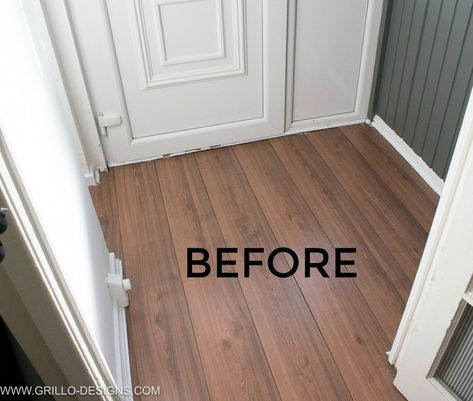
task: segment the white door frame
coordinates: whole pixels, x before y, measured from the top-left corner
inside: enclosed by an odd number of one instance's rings
[[[473,157],[471,151],[473,140],[473,91],[470,96],[448,174],[446,179],[445,184],[420,263],[407,304],[391,349],[389,353],[389,362],[395,366],[397,365],[398,358],[402,350],[422,295],[426,290],[427,282],[432,272],[433,262],[437,254],[438,248],[447,223],[448,217],[453,207],[454,200],[469,157]]]
[[[473,202],[473,97],[470,93],[470,98],[443,193],[431,233],[400,329],[396,337],[394,361],[398,372],[394,383],[409,400],[453,401],[458,399],[433,376],[462,310],[466,304],[473,305],[471,282],[473,275],[473,266],[471,262],[473,251],[471,245],[473,238],[471,227],[473,216],[471,206]]]
[[[87,90],[77,90],[73,93],[68,89],[71,103],[90,105],[91,112],[79,112],[75,109],[75,117],[80,126],[93,127],[95,123],[94,115],[103,112],[118,112],[125,116],[122,126],[112,128],[112,130],[125,130],[124,139],[131,130],[126,115],[126,105],[120,79],[116,57],[113,48],[113,43],[106,5],[106,0],[101,0],[90,2],[81,2],[65,0],[41,0],[49,24],[52,40],[57,50],[57,58],[62,69],[68,68],[67,74],[63,72],[66,88],[84,86]],[[294,62],[295,16],[296,0],[278,0],[279,7],[288,8],[287,37],[272,37],[282,45],[287,42],[287,61],[285,74],[286,80],[286,107],[281,112],[284,118],[286,131],[279,135],[292,134],[331,127],[366,122],[373,79],[383,4],[383,0],[369,0],[368,5],[360,71],[355,107],[353,112],[307,120],[292,123],[292,97]],[[92,169],[97,167],[94,163],[95,154],[90,154],[90,147],[95,153],[100,146],[101,138],[96,128],[79,130],[84,143],[92,145],[85,147],[86,157]],[[184,136],[176,139],[187,149],[172,155],[211,147],[212,143]],[[77,50],[83,43],[92,40],[96,47],[86,55],[79,56]],[[223,142],[219,145],[225,146],[252,141],[256,138],[235,137]],[[78,25],[84,24],[97,27],[89,31],[85,30],[78,34],[80,27],[71,25],[72,20],[79,21]],[[103,89],[102,93],[94,94],[95,100],[90,95],[90,90],[98,81]],[[96,77],[95,82],[86,78],[88,69],[94,69]],[[146,146],[147,139],[135,140],[137,146]],[[124,164],[111,160],[110,166]],[[80,7],[87,8],[86,12],[80,12]],[[134,161],[145,161],[146,156]],[[101,61],[90,64],[91,59]],[[80,62],[80,68],[73,67]],[[167,150],[163,149],[163,154],[168,154]],[[155,158],[163,157],[159,153]],[[286,24],[286,20],[279,23]]]
[[[61,96],[60,81],[42,12],[38,2],[12,0],[1,4],[1,46],[5,60],[1,64],[1,83],[0,179],[1,207],[8,207],[9,228],[1,237],[7,251],[7,256],[1,267],[8,278],[70,385],[106,387],[129,384],[120,368],[129,366],[125,360],[127,353],[118,354],[118,346],[122,339],[119,332],[120,316],[115,316],[119,307],[109,295],[106,282],[106,274],[119,265],[110,259],[89,194],[82,182],[75,148],[68,137],[72,126],[71,114]],[[121,400],[121,395],[104,395],[94,399]],[[61,205],[63,213],[47,213]],[[61,187],[71,196],[60,196]],[[96,273],[93,281],[87,272]],[[76,220],[67,218],[68,215],[77,216]],[[61,223],[68,224],[66,233]],[[56,152],[53,158],[47,152]],[[81,281],[81,275],[89,279]]]
[[[29,207],[26,196],[21,189],[21,182],[8,158],[5,143],[1,139],[0,168],[0,206],[8,208],[7,215],[10,225],[1,238],[5,243],[18,245],[8,249],[8,254],[2,268],[14,287],[25,308],[36,326],[50,352],[54,357],[69,385],[78,389],[82,386],[90,386],[104,388],[116,385],[104,359],[91,338],[72,297],[65,283],[61,279],[60,268],[56,263],[47,242],[34,218],[34,211]],[[98,396],[96,399],[121,401],[119,394]],[[79,395],[77,399],[90,399]]]

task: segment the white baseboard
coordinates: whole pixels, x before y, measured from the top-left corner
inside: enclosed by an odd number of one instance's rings
[[[125,388],[132,389],[128,340],[125,308],[119,306],[115,303],[113,312],[114,328],[115,356],[116,355],[116,383],[119,388]],[[123,276],[123,269],[121,260],[116,258],[114,253],[110,253],[110,257],[111,267],[110,272],[113,274],[118,274]],[[123,401],[133,401],[133,395],[122,395],[121,397]]]
[[[395,131],[384,122],[380,116],[376,115],[370,125],[375,128],[396,150],[411,166],[438,195],[441,195],[444,186],[444,182],[414,151],[401,137],[397,135]]]

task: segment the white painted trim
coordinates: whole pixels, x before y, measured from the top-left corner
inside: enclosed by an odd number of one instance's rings
[[[104,388],[116,385],[111,369],[115,369],[113,343],[108,343],[108,332],[113,328],[112,309],[100,309],[113,304],[107,298],[105,277],[93,276],[97,280],[81,280],[81,276],[96,272],[88,267],[101,268],[104,274],[109,269],[105,242],[88,193],[81,180],[81,173],[74,159],[76,155],[69,137],[69,111],[63,109],[64,104],[56,95],[58,75],[40,2],[12,2],[0,2],[1,47],[6,61],[1,63],[2,92],[0,97],[2,127],[0,133],[0,202],[9,209],[10,225],[1,238],[7,244],[11,240],[9,255],[2,264],[43,338],[70,384],[74,386],[91,385]],[[68,213],[67,207],[57,214],[51,213],[51,196],[38,200],[40,194],[48,193],[51,186],[62,188],[66,180],[74,180],[62,202],[66,206],[73,198],[79,201],[72,205],[82,212],[81,217],[92,223],[78,226],[76,231],[83,230],[77,241],[61,241],[61,238],[71,238],[61,227],[61,218]],[[50,174],[57,172],[59,180],[49,180],[50,186],[43,185],[37,181],[46,168]],[[94,397],[98,399],[122,400],[118,394]],[[70,264],[77,275],[65,276]],[[44,165],[36,163],[35,157],[43,159]],[[83,282],[89,284],[89,288],[79,287]],[[99,326],[106,317],[105,325]],[[71,279],[77,284],[74,289]],[[36,138],[36,142],[27,139]]]
[[[367,119],[354,118],[352,113],[345,115],[341,115],[337,118],[329,121],[325,118],[318,119],[314,120],[310,123],[292,127],[284,133],[257,138],[241,139],[243,140],[225,142],[217,146],[210,146],[188,150],[189,151],[184,151],[167,154],[164,157],[173,157],[185,154],[222,147],[226,147],[276,138],[283,136],[292,135],[330,128],[335,128],[350,125],[364,123]],[[109,163],[109,167],[114,167],[124,165],[131,164],[153,160],[157,160],[163,158],[163,155],[146,158],[140,158],[140,159],[123,162],[113,162]]]
[[[448,173],[433,222],[411,292],[399,326],[398,330],[388,357],[390,363],[396,366],[399,357],[402,352],[420,300],[426,288],[427,280],[431,272],[431,268],[440,243],[455,196],[468,156],[473,145],[473,92],[470,97]]]
[[[126,315],[125,308],[118,306],[115,302],[113,311],[114,327],[115,355],[116,355],[116,380],[119,387],[126,388],[132,388],[128,342]],[[123,277],[123,268],[121,260],[116,258],[114,253],[110,253],[110,273],[114,274],[118,274]],[[133,401],[133,396],[122,396],[124,401]]]
[[[286,89],[285,96],[285,113],[284,130],[286,131],[291,128],[293,121],[293,106],[294,90],[295,68],[296,27],[297,11],[297,4],[295,0],[288,0],[287,11],[287,31],[286,54],[286,81],[285,85]]]
[[[98,182],[92,181],[95,170],[105,171],[107,167],[106,161],[96,123],[92,105],[82,68],[65,0],[41,0],[41,5],[53,50],[52,55],[52,63],[57,64],[57,80],[61,87],[61,91],[65,94],[64,106],[74,122],[74,138],[78,151],[79,157],[84,160],[86,166],[84,174],[89,185],[94,185]]]
[[[306,120],[302,120],[292,123],[291,127],[283,134],[289,134],[313,131],[339,127],[348,125],[364,123],[366,120],[366,116],[361,116],[356,113],[352,112],[353,113],[347,113],[336,115],[321,117],[313,119]]]
[[[360,68],[358,87],[354,112],[358,116],[365,119],[367,118],[371,94],[372,88],[374,84],[374,77],[377,51],[383,10],[383,2],[386,0],[368,0],[368,4],[362,54]]]
[[[92,172],[87,172],[84,174],[84,178],[87,186],[93,186],[99,184],[99,181],[96,180],[97,176]]]
[[[444,186],[444,182],[414,151],[394,130],[385,123],[379,115],[376,115],[370,125],[376,129],[397,151],[411,166],[423,179],[437,194],[441,195]]]
[[[78,387],[87,382],[103,388],[116,385],[112,375],[102,354],[96,346],[87,329],[72,295],[66,285],[54,256],[46,240],[18,176],[8,154],[1,134],[2,153],[0,153],[0,190],[8,208],[11,219],[15,221],[20,235],[30,253],[35,267],[30,273],[28,281],[23,279],[21,269],[8,269],[9,277],[17,289],[19,295],[55,357],[69,383]],[[51,336],[51,328],[57,328],[59,324],[62,328],[56,332],[62,341],[73,344],[74,352],[80,359],[80,365],[74,356],[53,351],[58,350],[58,338]],[[123,401],[122,397],[118,395],[110,396],[105,395],[99,399],[113,401]],[[43,316],[39,316],[31,309],[40,305]],[[38,293],[43,296],[39,304]],[[81,377],[81,382],[76,381],[77,377]]]

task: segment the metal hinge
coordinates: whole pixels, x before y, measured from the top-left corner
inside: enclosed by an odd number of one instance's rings
[[[100,131],[101,135],[105,136],[109,133],[108,132],[107,128],[113,127],[121,124],[122,120],[121,116],[117,113],[105,113],[97,116],[98,124]]]

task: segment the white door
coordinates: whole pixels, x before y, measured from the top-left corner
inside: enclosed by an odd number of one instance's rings
[[[1,206],[10,208],[8,218],[12,225],[3,236],[6,257],[2,265],[15,287],[30,299],[38,299],[38,293],[46,292],[54,302],[63,325],[61,333],[66,332],[84,353],[84,362],[88,364],[92,360],[102,371],[93,371],[93,365],[88,366],[89,372],[97,381],[105,374],[109,384],[127,384],[127,354],[123,352],[121,340],[126,341],[126,334],[121,320],[124,314],[111,297],[107,285],[107,273],[115,273],[92,201],[82,173],[72,137],[73,121],[61,82],[58,68],[39,1],[1,1],[0,6],[0,47],[3,51],[0,67],[0,189],[7,200]],[[15,223],[21,230],[21,234],[34,257],[35,269],[20,260],[16,238]],[[40,288],[28,290],[30,284],[39,280],[47,290]],[[33,306],[40,317],[43,312],[42,304],[38,302]],[[50,326],[47,341],[57,340]],[[57,357],[65,359],[63,353]],[[45,307],[50,305],[44,300]]]
[[[119,163],[269,136],[284,133],[284,105],[286,49],[286,21],[287,5],[285,0],[106,0],[106,13],[110,27],[111,42],[106,46],[113,48],[117,69],[117,79],[121,85],[123,100],[121,110],[95,110],[104,113],[112,112],[120,114],[123,122],[115,127],[108,127],[102,139],[110,165]],[[99,45],[94,39],[90,20],[86,22],[91,13],[89,2],[71,2],[71,15],[79,32],[79,41],[83,39],[81,51],[87,53],[87,47]],[[102,62],[100,56],[87,72],[93,91],[107,90],[98,80]]]
[[[397,373],[395,384],[409,401],[473,401],[473,288],[472,284],[473,268],[473,129],[473,95],[468,106],[450,170],[419,271],[429,268],[429,273],[419,296],[419,301],[396,363]]]

